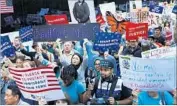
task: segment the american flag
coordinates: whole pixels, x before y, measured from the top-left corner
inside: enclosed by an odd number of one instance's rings
[[[9,13],[13,13],[14,12],[12,0],[0,0],[0,14]]]
[[[52,100],[53,97],[50,97],[54,94],[57,94],[56,97],[58,94],[59,93],[64,93],[61,90],[61,86],[60,88],[59,83],[56,77],[52,67],[41,67],[39,68],[32,68],[24,69],[26,68],[21,69],[13,68],[9,68],[9,71],[12,76],[14,79],[17,85],[21,91],[23,93],[24,97],[35,100],[35,96],[41,94],[45,95],[49,95],[51,96],[47,98],[50,98]]]
[[[104,20],[100,10],[100,8],[96,8],[95,12],[96,10],[96,19],[97,23],[99,23],[101,25],[105,23],[105,20]]]

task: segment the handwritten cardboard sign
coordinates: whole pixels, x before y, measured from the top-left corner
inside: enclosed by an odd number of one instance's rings
[[[136,89],[148,91],[166,91],[174,90],[176,87],[176,64],[175,59],[146,59],[131,57],[120,56],[119,60],[120,64],[121,76],[122,76],[123,84],[129,88],[134,89]]]

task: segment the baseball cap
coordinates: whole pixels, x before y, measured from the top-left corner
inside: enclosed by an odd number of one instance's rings
[[[108,60],[101,60],[100,63],[100,67],[109,68],[114,68],[114,66],[112,62]]]

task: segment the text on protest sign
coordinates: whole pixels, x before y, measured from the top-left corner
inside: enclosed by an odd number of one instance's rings
[[[112,52],[116,52],[118,51],[118,47],[121,41],[121,35],[117,33],[117,34],[115,33],[101,32],[97,33],[96,34],[94,44],[93,49],[97,51],[106,52],[104,51],[110,50]]]
[[[162,48],[153,49],[148,51],[142,52],[142,58],[149,58],[153,59],[164,58],[171,56],[174,56],[175,58],[176,54],[176,47],[160,47]]]
[[[157,91],[172,90],[176,88],[176,63],[174,59],[146,59],[131,57],[120,56],[119,60],[122,79],[125,86],[127,86],[127,87],[135,90],[135,89],[151,91]]]
[[[13,77],[15,81],[25,98],[31,99],[36,101],[37,97],[40,97],[46,100],[46,101],[50,101],[54,100],[63,99],[64,97],[64,95],[59,85],[59,84],[52,67],[41,67],[39,68],[25,69],[9,68],[10,72],[10,73]]]
[[[55,25],[60,24],[68,24],[68,20],[66,15],[62,14],[64,15],[45,15],[46,23],[47,21],[48,25],[54,25],[57,24]]]
[[[15,56],[15,50],[10,40],[8,35],[4,35],[6,36],[1,36],[1,51],[3,55],[3,56],[10,57]]]
[[[151,5],[149,11],[152,12],[159,14],[162,14],[163,12],[163,7],[159,6],[155,6]]]
[[[137,24],[133,23],[128,23],[126,26],[126,40],[137,40],[139,36],[140,37],[147,38],[148,34],[148,24],[146,23],[141,23]]]
[[[22,42],[27,42],[33,40],[33,36],[32,29],[33,31],[32,26],[26,26],[28,27],[24,27],[19,30],[19,34]]]
[[[95,23],[92,23],[88,24],[76,24],[60,25],[47,25],[37,26],[33,27],[33,35],[36,35],[33,38],[34,41],[42,42],[45,41],[56,41],[57,38],[59,38],[63,40],[81,40],[85,38],[90,39],[88,40],[93,40],[94,38],[94,34],[97,32],[99,32],[100,28],[99,24]]]

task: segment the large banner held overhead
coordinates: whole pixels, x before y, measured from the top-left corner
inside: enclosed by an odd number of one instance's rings
[[[52,67],[41,67],[39,68],[21,69],[13,68],[9,68],[10,73],[14,79],[17,85],[21,91],[25,98],[27,98],[33,100],[37,100],[38,97],[42,98],[47,101],[51,101],[60,99],[64,99],[65,98],[60,86],[59,85],[59,84]]]
[[[146,23],[137,23],[139,24],[132,23],[128,23],[126,27],[126,40],[138,40],[138,36],[139,37],[147,38],[148,34],[148,24]]]
[[[136,89],[140,90],[151,91],[171,91],[175,89],[176,89],[176,64],[175,59],[145,59],[133,57],[120,56],[119,58],[121,74],[124,85],[134,90]]]
[[[89,38],[87,39],[92,40],[94,39],[94,35],[97,31],[98,33],[100,29],[100,27],[98,23],[91,23],[89,24],[76,24],[60,25],[47,25],[37,26],[33,27],[33,35],[36,35],[33,38],[34,41],[42,42],[49,41],[56,41],[57,38],[59,38],[66,41],[67,39],[67,41],[72,40],[72,41],[75,40],[81,40],[85,38]]]
[[[8,35],[4,36],[0,36],[1,42],[1,47],[0,45],[1,49],[1,53],[4,55],[2,56],[10,57],[15,56],[15,49],[12,44],[10,40]]]
[[[155,59],[164,58],[175,57],[176,55],[176,47],[160,47],[162,48],[153,49],[148,51],[142,52],[142,58],[148,58]]]
[[[24,27],[19,30],[19,34],[21,39],[21,42],[26,42],[34,40],[33,39],[33,31],[32,26],[26,26],[28,27]]]
[[[48,25],[52,25],[63,24],[68,24],[69,23],[66,15],[64,14],[62,15],[45,15],[45,18]]]
[[[108,50],[112,52],[116,52],[118,51],[118,47],[121,41],[121,35],[117,33],[117,34],[115,33],[101,32],[97,33],[96,34],[94,44],[93,49],[97,51],[103,52],[108,51]]]

